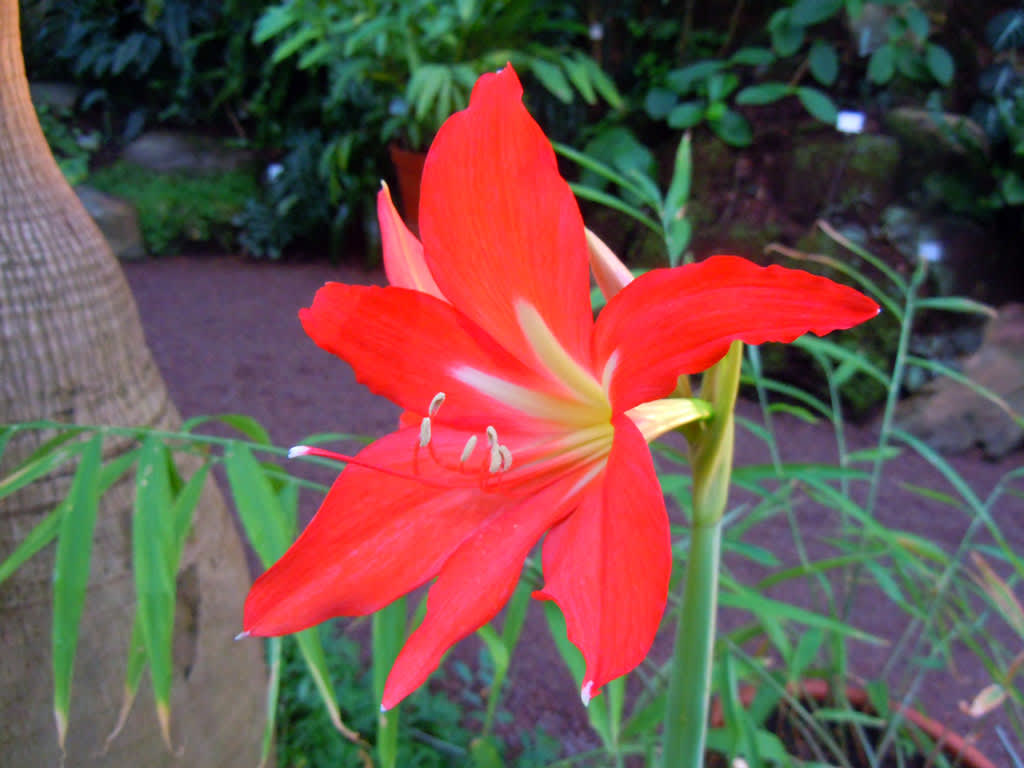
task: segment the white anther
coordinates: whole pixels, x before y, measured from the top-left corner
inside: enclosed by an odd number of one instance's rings
[[[421,420],[420,431],[419,446],[422,448],[429,445],[431,438],[431,421],[429,417],[425,417]]]
[[[513,459],[510,449],[503,445],[499,445],[498,449],[501,459],[501,471],[504,472],[511,468]]]
[[[493,426],[488,426],[486,429],[486,435],[488,442],[488,446],[493,452],[498,444],[498,438],[496,430]]]
[[[489,472],[492,474],[496,473],[502,469],[502,455],[499,446],[495,444],[491,447],[490,452]]]
[[[288,458],[291,459],[309,454],[311,449],[310,446],[304,445],[297,445],[290,448],[288,452]]]
[[[446,396],[444,392],[438,392],[434,397],[431,402],[428,409],[428,415],[431,417],[435,416],[442,404],[444,403]]]
[[[478,439],[476,435],[471,435],[467,441],[461,455],[460,461],[460,465],[465,463],[469,458],[475,449]]]

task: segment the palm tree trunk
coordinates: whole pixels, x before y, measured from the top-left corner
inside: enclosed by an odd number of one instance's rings
[[[31,104],[22,56],[16,0],[0,0],[0,424],[46,418],[76,424],[140,425],[174,429],[180,421],[144,340],[135,303],[115,257],[54,163]],[[256,766],[263,720],[264,670],[258,643],[234,643],[249,576],[240,542],[219,494],[211,483],[201,503],[178,577],[172,741],[185,754],[176,757],[163,744],[151,697],[145,683],[123,733],[103,755],[105,737],[117,720],[134,609],[131,546],[133,481],[130,476],[105,495],[96,527],[89,591],[82,621],[66,747],[69,766]],[[61,756],[53,720],[50,646],[52,551],[43,551],[0,586],[0,763],[27,766],[60,765]],[[66,493],[70,479],[65,472],[0,501],[0,561]],[[0,471],[28,455],[43,437],[21,432],[3,455]],[[106,442],[107,458],[128,447]]]

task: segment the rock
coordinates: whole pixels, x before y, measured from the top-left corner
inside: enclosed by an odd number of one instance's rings
[[[804,220],[811,220],[825,213],[826,208],[837,207],[846,209],[854,205],[866,205],[876,210],[882,209],[893,199],[901,160],[899,143],[887,136],[866,134],[844,137],[829,133],[816,136],[809,136],[793,145],[791,161],[785,164],[786,174],[783,189],[783,200],[785,208]]]
[[[70,83],[54,82],[39,82],[30,84],[31,100],[36,107],[45,105],[57,111],[69,111],[73,110],[83,90],[78,86]]]
[[[900,140],[905,156],[914,159],[917,164],[934,168],[946,163],[959,163],[974,150],[980,150],[982,154],[988,154],[988,139],[982,127],[968,117],[951,113],[937,113],[926,109],[909,107],[899,107],[888,112],[885,116],[885,124],[888,130]]]
[[[119,259],[128,261],[144,259],[147,255],[143,243],[137,211],[131,203],[104,193],[86,185],[78,185],[75,190],[85,209],[97,224],[115,254]]]
[[[960,453],[978,444],[989,458],[1000,458],[1024,443],[1024,304],[1009,304],[1002,307],[986,328],[981,347],[963,361],[963,374],[974,383],[989,390],[1002,401],[999,405],[962,384],[948,378],[936,379],[917,394],[899,404],[896,416],[897,425],[926,442],[937,450],[948,453]]]
[[[244,168],[252,163],[254,157],[250,151],[227,147],[221,142],[215,139],[167,131],[151,131],[143,134],[129,144],[122,153],[122,159],[156,172],[173,172],[178,171],[205,175]]]

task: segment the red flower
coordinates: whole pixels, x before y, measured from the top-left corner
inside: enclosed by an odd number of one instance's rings
[[[299,317],[316,344],[349,362],[363,384],[406,409],[402,427],[360,451],[338,478],[312,522],[288,552],[254,584],[245,605],[244,629],[253,636],[295,632],[334,616],[372,613],[432,578],[426,617],[406,643],[388,678],[382,705],[390,709],[424,681],[450,646],[491,619],[510,597],[528,553],[543,535],[544,587],[535,597],[556,601],[565,615],[569,637],[587,660],[582,695],[585,702],[610,680],[632,670],[647,654],[663,613],[671,569],[669,521],[646,442],[703,414],[694,401],[670,397],[679,376],[704,370],[723,357],[731,342],[791,341],[806,331],[822,334],[862,322],[878,313],[875,303],[850,288],[804,273],[719,255],[695,265],[649,272],[621,290],[594,321],[590,306],[587,244],[577,202],[558,171],[551,145],[521,104],[521,87],[512,67],[479,78],[468,108],[447,120],[430,149],[423,174],[420,215],[422,247],[398,219],[385,188],[378,200],[390,288],[326,284]]]

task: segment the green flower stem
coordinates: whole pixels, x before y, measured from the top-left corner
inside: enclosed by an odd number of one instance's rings
[[[734,412],[742,363],[742,343],[735,342],[725,357],[705,374],[700,395],[712,403],[715,415],[698,430],[689,430],[685,433],[690,443],[693,471],[693,515],[690,545],[666,706],[662,765],[666,768],[699,768],[703,766],[710,697],[721,546],[721,522],[727,503],[733,457],[735,425]]]
[[[666,708],[663,755],[663,768],[701,767],[703,760],[711,686],[711,664],[714,641],[721,535],[721,526],[719,522],[710,526],[696,525],[692,528],[682,607],[680,612]]]
[[[372,640],[372,676],[375,696],[377,701],[381,700],[388,674],[406,638],[406,625],[407,619],[406,600],[403,596],[371,616]],[[378,714],[377,751],[378,764],[383,768],[393,768],[397,765],[398,747],[399,707]]]

